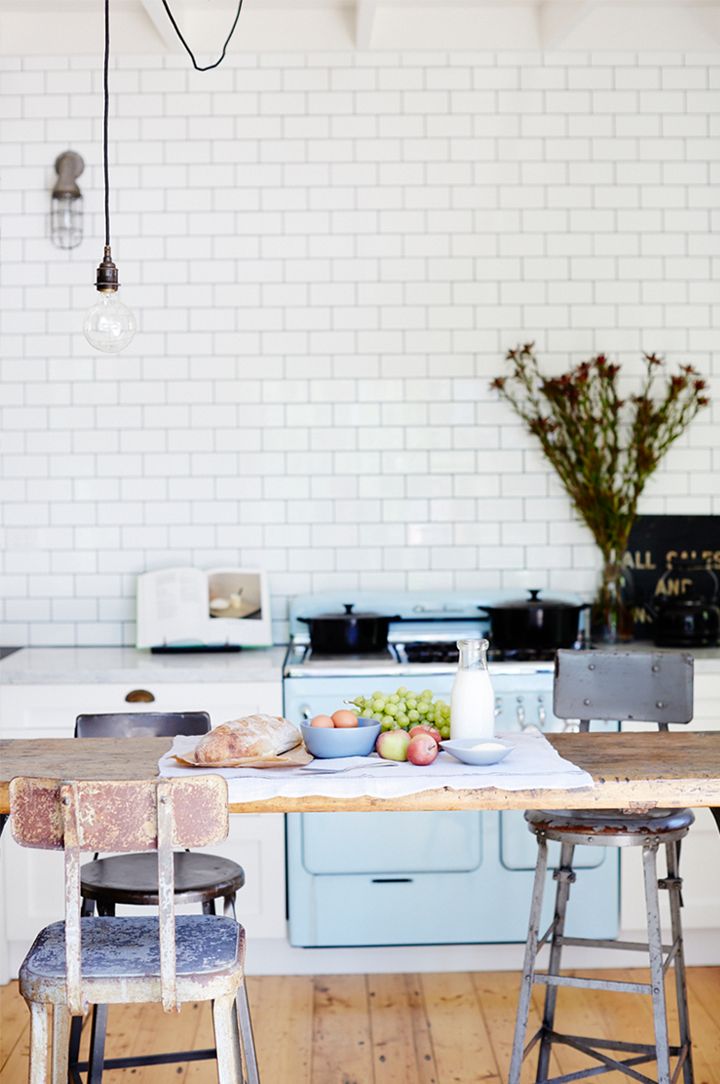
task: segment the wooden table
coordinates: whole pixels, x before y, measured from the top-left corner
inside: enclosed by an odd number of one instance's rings
[[[560,754],[592,774],[596,786],[583,790],[504,790],[493,788],[470,790],[432,789],[401,798],[386,799],[366,797],[343,799],[324,797],[282,798],[230,805],[233,813],[396,810],[411,811],[552,808],[609,808],[641,810],[653,808],[720,806],[720,732],[644,732],[633,733],[558,733],[547,737]],[[171,746],[168,738],[118,739],[91,739],[17,739],[0,741],[0,814],[9,812],[8,783],[15,776],[85,779],[149,779],[156,776],[159,757]]]

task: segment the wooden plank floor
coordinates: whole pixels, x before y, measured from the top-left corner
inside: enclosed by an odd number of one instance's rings
[[[517,973],[476,973],[267,977],[250,978],[249,984],[263,1084],[503,1084],[507,1074],[518,985]],[[165,1016],[157,1006],[116,1007],[111,1010],[107,1056],[213,1045],[210,1015],[207,1005],[185,1006],[180,1014]],[[558,1021],[565,1030],[648,1041],[652,1029],[648,998],[566,989],[559,991]],[[720,1084],[720,968],[692,968],[688,973],[696,1084]],[[14,982],[0,989],[0,1084],[25,1084],[27,1077],[28,1013]],[[112,1071],[103,1076],[107,1084],[211,1084],[217,1080],[212,1061]],[[553,1069],[566,1074],[586,1064],[579,1054],[565,1047],[558,1051]],[[614,1072],[601,1077],[608,1084],[617,1084],[628,1079]],[[538,1024],[539,999],[533,1004],[534,1024]],[[532,1076],[528,1063],[525,1080]],[[604,977],[620,977],[606,971]]]

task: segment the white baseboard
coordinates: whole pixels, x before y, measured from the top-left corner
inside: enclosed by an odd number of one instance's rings
[[[293,948],[285,940],[249,940],[247,951],[247,969],[249,974],[329,974],[512,970],[520,970],[524,945],[518,944],[428,946],[409,946],[315,949]],[[568,947],[563,954],[563,966],[570,968],[643,966],[642,954],[616,950],[603,953],[596,950]],[[685,935],[686,962],[690,966],[720,965],[720,930],[688,930]],[[620,935],[623,940],[643,940],[644,932],[627,930]]]

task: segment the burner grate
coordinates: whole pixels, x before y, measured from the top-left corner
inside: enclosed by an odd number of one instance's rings
[[[488,652],[488,661],[493,662],[538,662],[553,661],[555,656],[555,649],[542,650],[524,649],[503,649],[491,647]]]
[[[408,643],[404,645],[404,653],[409,663],[456,663],[459,658],[459,652],[456,643],[451,641],[438,641],[434,642],[420,641],[421,642]]]

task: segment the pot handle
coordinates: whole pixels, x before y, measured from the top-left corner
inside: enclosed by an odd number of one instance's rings
[[[312,619],[309,618],[299,617],[296,619],[301,622],[309,625],[310,624]]]
[[[492,612],[491,608],[486,608],[478,606],[477,608],[479,612],[479,616],[486,619],[491,620],[491,612]]]

